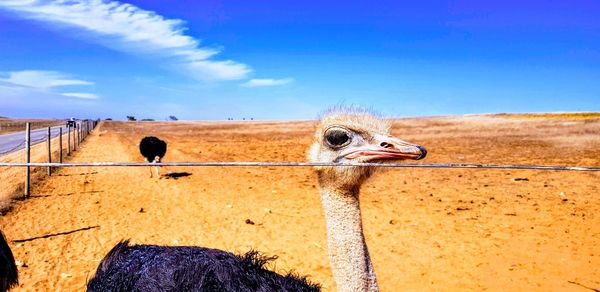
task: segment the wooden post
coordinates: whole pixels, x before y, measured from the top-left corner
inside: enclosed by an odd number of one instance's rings
[[[47,130],[47,147],[48,159],[48,163],[50,163],[52,162],[51,155],[51,127],[48,127]],[[47,172],[50,177],[51,173],[51,168],[52,167],[48,166],[47,171]]]
[[[26,163],[30,163],[30,142],[31,144],[30,137],[30,123],[26,123],[25,145],[26,159]],[[26,179],[25,184],[24,195],[26,198],[30,196],[30,166],[26,166]]]
[[[74,126],[73,127],[73,151],[76,151],[77,147],[76,137],[77,133],[76,125]]]
[[[62,138],[63,134],[62,130],[62,126],[60,126],[59,129],[59,163],[63,164],[63,145]]]
[[[70,156],[71,150],[71,127],[69,126],[67,126],[68,133],[67,142],[68,140],[67,147],[68,145],[67,154],[68,155]]]

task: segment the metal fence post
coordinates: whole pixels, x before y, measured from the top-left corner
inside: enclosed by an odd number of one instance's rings
[[[31,145],[30,136],[30,123],[26,123],[25,146],[26,159],[26,163],[30,163],[30,143]],[[30,194],[30,168],[28,165],[26,168],[26,176],[25,185],[24,196],[29,198]]]
[[[47,130],[47,145],[48,159],[48,163],[50,163],[52,162],[51,153],[51,127],[48,127]],[[50,176],[51,174],[51,167],[48,167],[47,170],[48,175]]]

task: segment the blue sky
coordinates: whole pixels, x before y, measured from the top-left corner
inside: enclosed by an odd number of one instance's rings
[[[600,111],[600,1],[431,1],[427,3],[412,1],[291,1],[273,0],[249,1],[136,0],[132,1],[87,0],[61,1],[35,0],[1,0],[0,5],[0,116],[21,117],[78,117],[123,119],[126,115],[159,119],[174,115],[182,119],[220,119],[250,117],[257,119],[312,119],[328,107],[339,104],[353,104],[368,107],[389,116],[416,116],[502,112]]]

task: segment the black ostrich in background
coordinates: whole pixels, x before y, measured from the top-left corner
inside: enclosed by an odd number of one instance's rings
[[[162,159],[166,153],[167,149],[167,144],[162,140],[156,137],[152,136],[147,136],[142,139],[139,144],[140,152],[144,158],[146,162],[157,163],[161,162]],[[156,172],[157,177],[161,178],[160,177],[159,167],[154,167]],[[152,170],[152,166],[150,169],[150,177],[154,176],[153,175]]]
[[[13,255],[4,235],[0,230],[0,292],[8,291],[12,287],[18,284],[18,273],[15,261]]]

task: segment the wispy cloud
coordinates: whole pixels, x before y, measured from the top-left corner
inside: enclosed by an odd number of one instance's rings
[[[61,73],[53,71],[27,70],[22,71],[7,72],[8,78],[0,78],[0,81],[6,84],[28,87],[42,89],[49,89],[55,87],[74,85],[92,85],[93,83],[88,81],[73,79],[71,79],[67,76]]]
[[[57,0],[53,1],[43,0],[1,0],[0,7],[19,12],[23,16],[47,22],[64,25],[74,28],[88,31],[102,38],[97,38],[99,43],[106,44],[112,48],[132,54],[142,54],[160,58],[168,65],[197,79],[206,80],[233,80],[246,78],[251,69],[247,65],[229,60],[221,61],[210,59],[222,50],[217,48],[200,47],[200,40],[184,34],[186,29],[183,25],[183,21],[176,19],[167,19],[152,11],[144,10],[133,5],[116,1],[96,0]]]
[[[99,97],[98,95],[89,93],[62,93],[61,95],[69,97],[73,97],[81,99],[98,99]]]
[[[41,93],[48,93],[48,96],[58,97],[60,96],[73,97],[81,99],[99,99],[98,95],[90,93],[57,93],[56,89],[67,86],[93,85],[93,82],[83,80],[75,79],[63,73],[54,71],[32,70],[22,70],[24,71],[0,72],[0,76],[8,76],[5,78],[0,78],[0,93],[8,91],[19,92],[26,95],[38,95]]]
[[[283,79],[252,79],[245,83],[241,84],[241,86],[246,87],[258,87],[275,86],[287,84],[293,81],[293,79],[291,78],[287,78]]]

